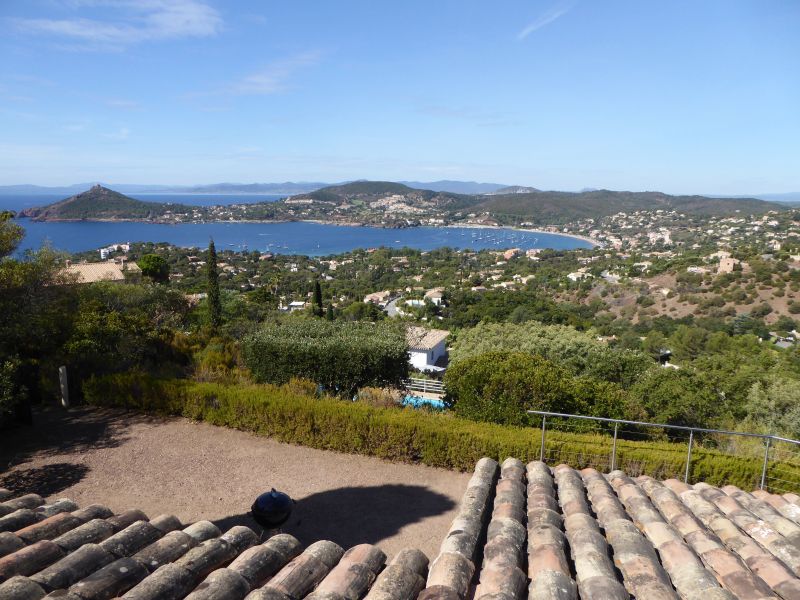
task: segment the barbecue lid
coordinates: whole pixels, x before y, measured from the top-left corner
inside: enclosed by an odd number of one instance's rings
[[[288,519],[291,514],[293,506],[293,500],[286,494],[272,488],[270,492],[266,492],[258,496],[251,507],[251,513],[255,521],[264,528],[273,528],[282,524]]]

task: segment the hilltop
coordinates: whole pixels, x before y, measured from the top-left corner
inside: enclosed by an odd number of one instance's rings
[[[188,211],[192,208],[184,205],[147,202],[135,199],[97,184],[86,191],[46,206],[27,209],[20,212],[19,216],[41,221],[107,220],[151,220],[163,215],[170,210]]]
[[[407,208],[419,210],[434,208],[442,209],[453,208],[460,208],[477,204],[480,200],[473,195],[413,188],[401,183],[381,181],[358,181],[344,184],[326,187],[307,194],[294,196],[289,200],[296,200],[309,199],[341,205],[351,204],[357,206],[369,205],[369,208],[379,208],[384,206],[390,210],[393,203],[400,205],[397,209]]]

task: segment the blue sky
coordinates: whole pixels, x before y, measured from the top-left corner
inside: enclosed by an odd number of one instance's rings
[[[227,181],[338,181],[351,179],[474,180],[571,190],[589,187],[693,193],[747,193],[800,191],[800,3],[796,0],[687,0],[651,1],[539,0],[494,2],[466,0],[338,1],[106,0],[3,0],[0,4],[0,184],[30,183],[56,185],[87,181],[181,184]]]

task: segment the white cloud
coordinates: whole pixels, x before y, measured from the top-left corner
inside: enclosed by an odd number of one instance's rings
[[[83,48],[94,49],[114,49],[137,43],[191,37],[206,37],[216,35],[222,28],[222,18],[214,8],[199,0],[100,0],[71,2],[70,6],[76,10],[86,6],[102,6],[112,8],[121,13],[116,20],[103,20],[86,18],[56,19],[15,19],[16,25],[22,31],[34,34],[43,34],[65,38],[84,44]]]
[[[297,70],[317,64],[321,55],[317,52],[307,52],[276,61],[259,71],[246,76],[229,87],[228,92],[240,95],[264,95],[273,94],[285,90],[287,86],[287,81]]]
[[[85,130],[88,124],[87,122],[76,122],[74,123],[70,123],[63,126],[63,131],[70,133],[76,133],[81,132]]]
[[[107,133],[102,136],[108,139],[118,141],[124,141],[128,139],[130,134],[130,130],[126,127],[122,127],[115,132]]]
[[[543,13],[521,30],[517,36],[517,40],[522,40],[532,33],[553,22],[568,12],[572,7],[572,3],[560,2]]]
[[[126,110],[136,110],[140,108],[140,106],[138,102],[132,100],[120,99],[111,99],[106,102],[107,106],[111,108]]]

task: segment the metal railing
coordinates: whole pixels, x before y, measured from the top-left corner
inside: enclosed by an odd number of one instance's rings
[[[434,380],[420,379],[412,378],[404,381],[403,384],[408,391],[413,391],[425,393],[444,394],[444,387],[442,382]]]
[[[563,456],[573,456],[564,461],[587,466],[606,468],[611,471],[617,469],[619,449],[647,448],[647,442],[653,442],[652,448],[674,456],[675,452],[685,453],[684,464],[679,472],[670,471],[663,460],[656,467],[667,470],[652,476],[680,477],[688,484],[692,469],[693,451],[699,447],[726,455],[760,462],[760,475],[752,486],[778,493],[792,492],[800,493],[800,441],[774,435],[662,424],[542,411],[528,410],[528,414],[541,417],[541,435],[540,460],[546,463],[549,457],[558,460]],[[596,443],[588,444],[584,451],[568,452],[554,444],[547,448],[547,431],[570,433],[593,433],[608,438],[609,449],[602,451],[605,443],[602,439]],[[647,471],[644,460],[632,465],[634,471]],[[680,449],[683,444],[687,445],[685,451]],[[576,419],[580,424],[570,423]]]

